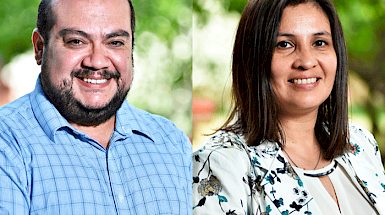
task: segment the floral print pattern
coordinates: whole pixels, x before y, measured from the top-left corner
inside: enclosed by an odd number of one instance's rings
[[[350,152],[354,155],[358,155],[360,152],[360,146],[359,148],[358,144],[354,143],[350,143]]]
[[[212,175],[207,179],[208,178],[201,180],[200,184],[198,188],[198,193],[200,193],[202,197],[209,196],[218,195],[222,188],[220,181],[214,176]]]
[[[277,214],[303,214],[310,215],[321,214],[319,209],[304,183],[287,160],[277,143],[266,142],[256,147],[248,147],[241,135],[226,131],[220,131],[215,135],[200,149],[193,154],[193,214],[243,214],[260,215]],[[362,188],[365,194],[380,214],[382,209],[378,207],[376,199],[380,196],[385,199],[385,178],[382,170],[371,174],[366,173],[364,168],[357,167],[362,161],[364,155],[375,160],[379,158],[378,146],[371,134],[352,125],[350,131],[351,136],[350,152],[338,158],[341,165],[352,172],[351,176]],[[382,168],[382,163],[378,162],[377,170]],[[362,143],[370,143],[363,147]],[[373,154],[367,155],[368,150]]]

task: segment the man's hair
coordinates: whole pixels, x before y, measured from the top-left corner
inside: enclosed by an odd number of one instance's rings
[[[249,0],[242,14],[237,32],[233,51],[232,72],[233,81],[232,86],[233,107],[229,118],[220,129],[243,133],[249,145],[257,146],[266,140],[284,144],[285,136],[278,118],[281,111],[276,99],[271,83],[271,64],[283,11],[288,6],[294,6],[309,2],[313,3],[321,9],[329,19],[334,47],[337,57],[337,70],[334,85],[330,96],[319,107],[315,129],[315,133],[325,159],[331,159],[345,152],[348,147],[348,111],[347,100],[348,96],[347,85],[347,55],[345,41],[341,24],[333,3],[329,0]],[[231,123],[234,119],[236,123]]]
[[[39,34],[43,37],[45,46],[47,43],[48,45],[50,31],[56,23],[57,18],[55,13],[53,12],[52,8],[52,4],[57,1],[53,0],[42,0],[39,6],[38,12],[37,25],[38,30]],[[131,0],[127,0],[129,4],[130,8],[131,19],[132,41],[132,47],[134,46],[134,42],[135,22],[135,14],[133,6]]]

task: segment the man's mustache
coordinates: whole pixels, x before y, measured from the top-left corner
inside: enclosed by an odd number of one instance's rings
[[[93,75],[97,75],[96,74],[106,79],[110,79],[113,78],[117,80],[119,79],[121,75],[120,74],[118,71],[112,72],[105,70],[99,71],[95,71],[87,69],[80,69],[76,71],[72,71],[71,74],[72,77],[84,77]]]

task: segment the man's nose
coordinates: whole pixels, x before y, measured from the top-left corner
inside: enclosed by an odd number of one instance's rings
[[[107,55],[106,51],[103,49],[102,45],[94,45],[91,49],[90,47],[90,51],[87,56],[87,57],[83,59],[83,66],[87,68],[92,70],[96,70],[107,69],[111,64],[111,62]]]

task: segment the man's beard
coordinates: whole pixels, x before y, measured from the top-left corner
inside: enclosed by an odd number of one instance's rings
[[[112,99],[105,105],[103,107],[95,108],[84,105],[78,100],[74,96],[72,85],[74,79],[79,75],[86,76],[97,72],[86,69],[84,69],[71,72],[71,79],[63,80],[61,84],[57,87],[52,83],[47,66],[48,62],[44,62],[42,65],[41,80],[42,87],[45,94],[48,99],[57,109],[66,120],[72,123],[85,126],[95,126],[105,122],[113,116],[121,106],[130,88],[126,88],[124,82],[119,82],[120,76],[119,72],[116,71],[113,73],[106,71],[100,72],[101,76],[108,79],[112,78],[116,80],[117,84],[117,90]]]

